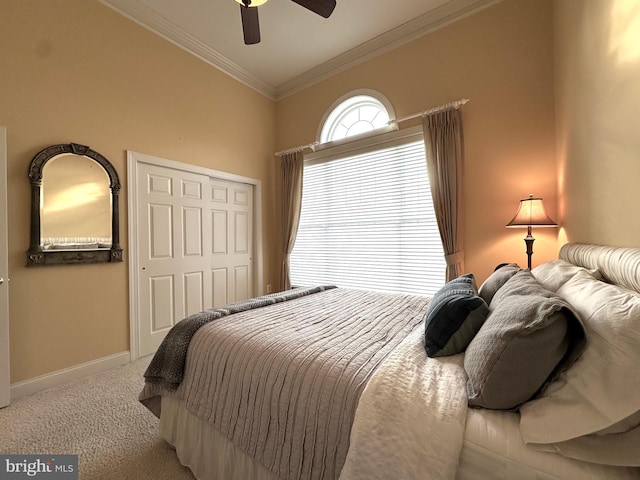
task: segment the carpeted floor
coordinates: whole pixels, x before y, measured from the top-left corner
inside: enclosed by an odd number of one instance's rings
[[[138,394],[142,386],[142,375],[151,358],[146,358],[125,366],[94,375],[20,399],[0,411],[0,454],[79,454],[79,478],[85,480],[100,479],[127,480],[194,480],[189,470],[180,464],[173,450],[158,435],[159,420],[137,401]]]

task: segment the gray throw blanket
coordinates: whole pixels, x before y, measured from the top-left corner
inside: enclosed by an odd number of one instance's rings
[[[158,349],[144,375],[146,381],[170,390],[176,389],[182,381],[184,373],[184,368],[188,347],[195,332],[205,324],[225,316],[287,301],[329,289],[336,288],[335,286],[317,286],[305,288],[299,288],[233,303],[222,307],[206,310],[188,317],[179,322],[170,330]]]

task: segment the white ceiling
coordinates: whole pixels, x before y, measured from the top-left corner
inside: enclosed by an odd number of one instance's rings
[[[256,45],[244,45],[239,6],[234,0],[99,0],[104,4],[160,35],[272,99],[282,98],[322,79],[432,31],[500,0],[337,0],[337,5],[330,18],[325,19],[289,0],[271,0],[259,8],[261,42]]]

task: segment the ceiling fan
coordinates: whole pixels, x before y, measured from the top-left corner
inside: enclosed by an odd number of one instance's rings
[[[260,33],[257,7],[265,3],[268,0],[235,0],[240,6],[244,39],[244,43],[248,45],[252,44],[256,44],[260,42]],[[336,0],[291,0],[298,4],[325,18],[329,17],[336,6]]]

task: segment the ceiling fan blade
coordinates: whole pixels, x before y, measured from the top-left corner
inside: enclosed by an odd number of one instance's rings
[[[244,43],[247,45],[256,44],[260,42],[260,34],[258,12],[257,7],[247,7],[240,5],[244,39]]]
[[[325,18],[328,18],[332,13],[336,6],[336,0],[291,0],[304,7]]]

